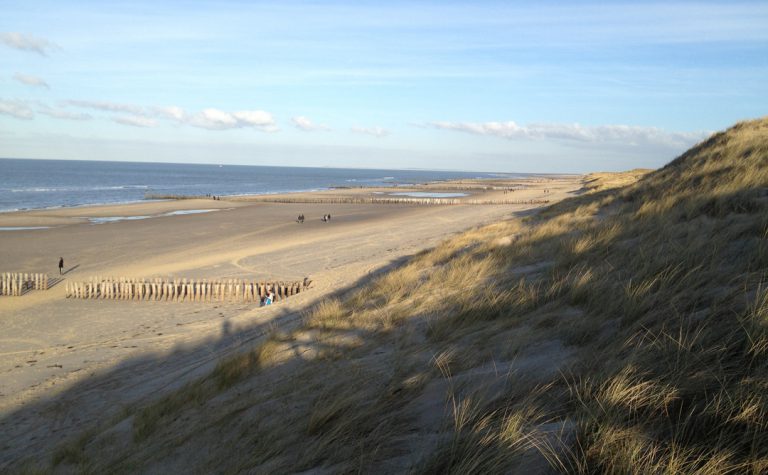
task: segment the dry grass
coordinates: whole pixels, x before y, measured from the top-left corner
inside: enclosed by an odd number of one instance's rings
[[[56,462],[80,463],[87,458],[98,469],[150,470],[173,459],[176,468],[207,467],[217,471],[282,472],[286,471],[465,473],[482,472],[671,473],[764,473],[768,468],[768,196],[768,119],[744,123],[709,139],[661,169],[624,188],[593,192],[555,205],[525,221],[503,222],[456,237],[343,297],[323,301],[306,313],[304,326],[290,335],[277,335],[249,353],[221,363],[213,374],[134,413],[134,443],[110,452],[91,450],[86,439],[71,457],[66,450]],[[567,348],[571,358],[541,353],[536,348]]]

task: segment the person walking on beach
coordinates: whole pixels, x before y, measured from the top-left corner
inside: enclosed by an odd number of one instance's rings
[[[63,273],[64,262],[63,257],[60,257],[59,260],[58,264],[60,275]]]

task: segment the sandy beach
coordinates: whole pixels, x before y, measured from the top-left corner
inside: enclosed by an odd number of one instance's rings
[[[330,201],[326,203],[273,203],[275,197],[243,197],[221,200],[181,200],[0,214],[0,228],[45,227],[41,229],[0,231],[0,272],[42,272],[58,277],[57,258],[65,258],[64,280],[47,291],[32,291],[20,297],[0,297],[0,429],[4,463],[13,460],[37,444],[49,448],[69,432],[130,405],[181,385],[190,378],[210,370],[221,357],[248,345],[272,328],[297,322],[305,308],[334,292],[355,286],[369,275],[387,268],[455,233],[539,207],[538,201],[556,201],[575,193],[581,185],[579,176],[507,182],[515,193],[505,191],[503,182],[497,188],[479,189],[477,184],[428,185],[407,190],[417,192],[453,192],[462,187],[466,200],[531,201],[535,204],[467,204],[445,205],[334,203],[344,197],[377,196],[394,190],[351,189],[287,196],[296,201]],[[260,308],[254,304],[149,302],[65,299],[65,282],[83,280],[93,276],[273,279],[280,280],[312,279],[311,289],[271,307]],[[307,216],[304,225],[295,221],[299,213]],[[322,222],[323,214],[332,214],[331,222]]]

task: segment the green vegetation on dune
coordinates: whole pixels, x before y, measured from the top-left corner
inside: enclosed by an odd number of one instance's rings
[[[213,374],[149,406],[132,410],[132,436],[119,444],[104,436],[77,442],[78,453],[56,458],[56,463],[74,459],[85,470],[133,471],[154,467],[268,473],[301,471],[454,473],[558,471],[584,473],[762,473],[768,466],[768,119],[741,123],[709,139],[662,168],[621,189],[604,189],[561,202],[526,220],[512,220],[465,233],[340,298],[325,301],[307,313],[303,327],[288,334],[276,330],[266,342],[248,354],[221,363]]]

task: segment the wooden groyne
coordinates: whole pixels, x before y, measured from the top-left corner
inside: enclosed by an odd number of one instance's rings
[[[390,204],[413,205],[509,205],[546,204],[550,202],[549,200],[532,199],[526,200],[506,200],[502,199],[492,200],[484,200],[460,198],[411,198],[407,197],[397,198],[362,197],[358,198],[343,197],[335,198],[330,197],[324,198],[280,197],[247,197],[244,201],[252,201],[274,203],[321,204]]]
[[[380,204],[421,205],[522,205],[547,204],[551,201],[544,199],[513,200],[507,199],[495,199],[447,198],[424,198],[400,196],[372,196],[351,197],[347,196],[335,197],[331,196],[325,197],[303,197],[299,196],[245,195],[224,197],[230,200],[288,204]],[[168,195],[146,194],[144,199],[164,200],[212,199],[208,196],[192,195]],[[514,191],[513,189],[498,187],[484,187],[485,190],[492,189],[497,190]],[[479,188],[470,188],[474,190]]]
[[[28,290],[47,290],[49,287],[49,278],[47,274],[37,273],[2,273],[0,276],[0,295],[9,296],[21,296]]]
[[[66,298],[124,300],[150,301],[193,302],[238,302],[247,303],[258,302],[271,291],[276,302],[304,291],[311,283],[307,278],[302,282],[259,282],[236,279],[217,280],[195,279],[132,278],[118,277],[91,277],[88,281],[70,282],[65,284]]]

